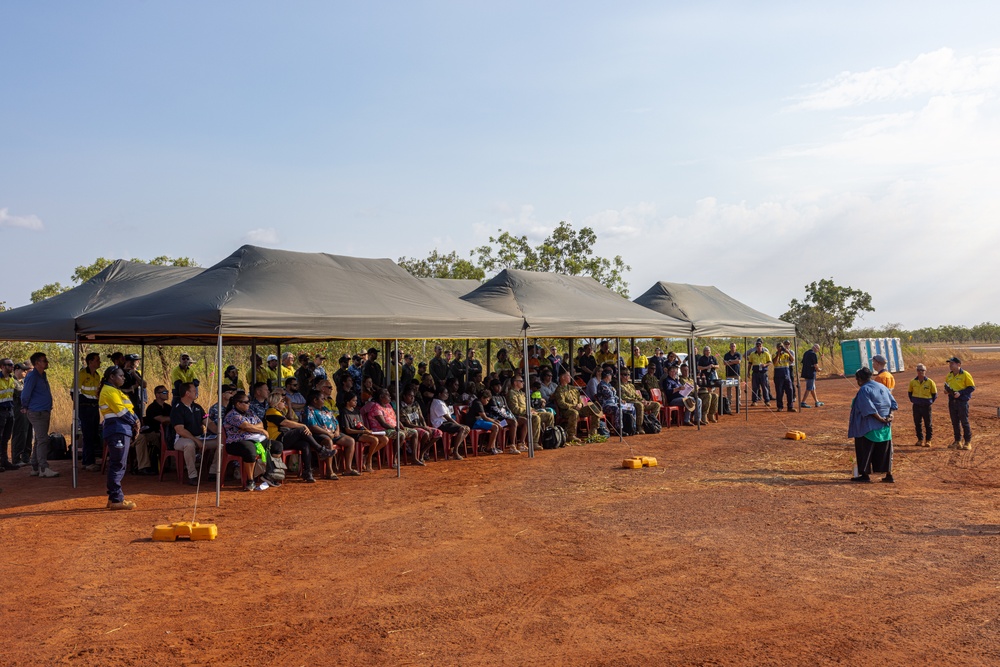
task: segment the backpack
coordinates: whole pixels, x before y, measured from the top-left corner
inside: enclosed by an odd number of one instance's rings
[[[278,482],[279,484],[285,480],[288,469],[281,456],[269,455],[266,466],[265,479],[272,480]]]
[[[661,430],[661,424],[656,416],[652,414],[644,414],[643,423],[643,429],[646,434],[658,434]]]
[[[567,436],[565,429],[560,426],[553,426],[547,428],[543,431],[540,439],[540,443],[543,449],[553,449],[566,446]]]
[[[70,451],[65,438],[61,433],[51,433],[49,436],[49,445],[47,458],[50,460],[62,460],[70,458]]]
[[[729,415],[733,414],[731,411],[731,407],[729,398],[722,396],[720,399],[720,413],[724,415]]]
[[[631,411],[622,411],[622,436],[634,436],[637,432],[635,413]]]

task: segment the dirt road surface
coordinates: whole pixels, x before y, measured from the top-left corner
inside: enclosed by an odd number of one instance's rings
[[[197,520],[216,523],[221,534],[215,542],[153,543],[152,525],[192,518],[193,491],[174,480],[126,476],[126,494],[139,505],[133,512],[107,512],[101,474],[81,472],[81,488],[72,490],[67,462],[57,462],[60,479],[30,478],[26,470],[0,474],[0,572],[5,587],[0,602],[6,633],[0,647],[0,665],[609,665],[799,665],[873,664],[1000,665],[997,549],[1000,544],[1000,449],[997,445],[1000,361],[968,366],[978,384],[973,403],[974,451],[946,450],[951,440],[946,403],[936,404],[934,449],[916,449],[906,390],[911,372],[897,376],[895,484],[850,484],[853,450],[845,435],[853,380],[834,379],[818,382],[825,407],[779,414],[758,408],[702,429],[674,428],[652,435],[539,453],[534,460],[506,455],[405,467],[401,480],[390,470],[311,486],[293,479],[278,489],[250,494],[227,488],[217,509],[213,493],[201,493]],[[634,453],[656,456],[661,467],[633,471],[620,469],[622,458]],[[807,432],[804,442],[782,439],[790,427]],[[938,364],[929,374],[941,382],[947,370]]]

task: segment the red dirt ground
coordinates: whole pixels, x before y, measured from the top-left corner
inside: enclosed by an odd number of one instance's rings
[[[55,464],[64,476],[51,480],[30,478],[25,471],[0,474],[0,573],[5,584],[0,606],[7,628],[0,650],[1,665],[325,665],[329,664],[610,665],[884,664],[996,665],[1000,659],[997,547],[1000,542],[1000,450],[997,446],[1000,361],[985,361],[968,366],[979,384],[973,403],[974,451],[945,450],[951,439],[946,405],[937,404],[935,449],[915,449],[906,391],[911,372],[897,375],[896,484],[850,485],[853,448],[845,438],[853,380],[833,379],[818,383],[826,407],[779,415],[758,409],[701,430],[675,427],[657,435],[538,453],[537,458],[498,456],[404,468],[401,480],[388,470],[354,479],[305,485],[295,480],[262,494],[224,490],[221,509],[214,507],[214,493],[202,493],[197,520],[217,523],[221,534],[215,542],[153,543],[152,525],[191,518],[193,492],[175,482],[127,476],[126,493],[140,505],[136,512],[106,512],[101,475],[81,472],[81,488],[72,490],[67,461]],[[633,452],[657,456],[661,468],[620,470],[621,459]],[[798,442],[781,439],[788,427],[807,431],[808,439]],[[947,369],[933,367],[930,376],[941,381]]]

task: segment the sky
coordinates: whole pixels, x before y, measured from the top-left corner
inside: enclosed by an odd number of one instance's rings
[[[282,249],[369,257],[424,257],[433,250],[466,254],[503,228],[538,243],[562,221],[596,230],[596,254],[623,257],[633,299],[659,280],[713,285],[764,312],[780,316],[808,283],[825,278],[869,292],[876,308],[857,325],[903,324],[904,328],[1000,321],[994,250],[1000,241],[1000,67],[999,4],[994,2],[472,2],[19,2],[0,0],[0,248],[7,250],[0,297],[10,307],[28,303],[30,292],[49,282],[71,283],[72,270],[97,258],[187,256],[208,267],[247,243]]]

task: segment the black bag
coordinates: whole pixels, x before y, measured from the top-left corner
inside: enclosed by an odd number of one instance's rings
[[[723,396],[720,399],[720,410],[721,414],[726,415],[732,415],[730,401],[727,397]]]
[[[64,460],[70,458],[70,451],[65,438],[62,434],[52,432],[49,436],[49,443],[47,459],[52,460]]]
[[[622,411],[622,436],[634,436],[637,432],[635,413],[631,411]]]
[[[560,426],[553,426],[545,429],[541,435],[540,442],[543,449],[553,449],[566,446],[567,436],[565,429]]]
[[[643,429],[646,434],[658,434],[661,430],[661,424],[656,416],[652,414],[644,414],[643,423]]]

